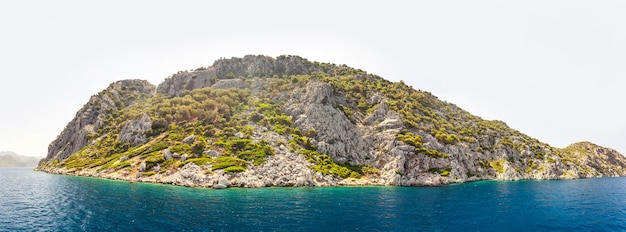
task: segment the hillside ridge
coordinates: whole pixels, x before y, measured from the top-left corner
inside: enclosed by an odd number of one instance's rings
[[[19,155],[17,153],[9,151],[0,151],[0,167],[33,167],[37,166],[39,159],[40,158],[27,156]]]
[[[555,148],[509,127],[502,121],[484,120],[465,111],[453,104],[440,100],[429,92],[414,89],[401,82],[391,82],[375,75],[343,65],[313,62],[297,56],[270,57],[249,55],[242,58],[220,59],[211,66],[179,72],[167,78],[156,87],[142,80],[127,80],[116,82],[90,100],[49,147],[48,156],[41,161],[38,169],[46,172],[181,185],[219,188],[232,187],[371,185],[433,186],[479,180],[568,179],[626,175],[626,159],[616,151],[587,142],[575,143],[565,148]]]

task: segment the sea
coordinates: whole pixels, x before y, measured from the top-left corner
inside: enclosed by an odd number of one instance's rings
[[[136,183],[82,177],[55,175],[34,171],[30,168],[0,168],[0,231],[626,231],[626,178],[609,178],[551,181],[481,181],[437,187],[319,187],[247,189],[235,188],[220,190],[182,187],[158,184]]]

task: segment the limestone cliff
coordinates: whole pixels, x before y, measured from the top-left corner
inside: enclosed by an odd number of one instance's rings
[[[147,81],[139,80],[124,80],[113,83],[106,89],[98,94],[91,97],[88,102],[79,110],[74,118],[49,146],[47,157],[43,160],[64,160],[84,147],[90,141],[89,136],[94,134],[103,127],[107,116],[115,116],[114,112],[129,106],[148,97],[153,95],[155,87]]]
[[[275,59],[271,57],[249,55],[242,58],[221,59],[215,62],[212,66],[204,68],[199,68],[192,72],[186,71],[181,71],[168,78],[158,86],[157,93],[173,96],[180,96],[184,90],[191,90],[214,85],[219,80],[228,79],[232,79],[240,77],[278,77],[304,74],[308,74],[314,71],[322,71],[320,66],[296,56],[280,56]]]
[[[360,70],[341,65],[314,62],[295,56],[266,57],[262,56],[247,56],[243,58],[221,59],[209,67],[178,73],[168,78],[156,88],[144,81],[118,81],[90,100],[50,146],[49,153],[37,168],[48,172],[215,188],[232,187],[364,185],[438,185],[477,180],[567,179],[626,175],[626,159],[616,151],[586,142],[574,144],[560,150],[508,127],[504,122],[483,120],[424,91],[414,89],[401,82],[394,83]]]

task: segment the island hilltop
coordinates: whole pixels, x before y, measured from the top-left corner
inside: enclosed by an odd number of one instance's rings
[[[40,161],[37,170],[53,173],[209,188],[242,187],[366,185],[432,186],[479,180],[568,179],[626,175],[626,159],[616,151],[586,142],[575,143],[565,148],[556,148],[508,127],[504,122],[484,120],[434,96],[400,82],[391,82],[361,70],[341,65],[313,62],[297,56],[246,56],[242,58],[220,59],[211,66],[176,73],[157,86],[142,80],[124,80],[116,82],[90,99],[49,146],[47,157]]]

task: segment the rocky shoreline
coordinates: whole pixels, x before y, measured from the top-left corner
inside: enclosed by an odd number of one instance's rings
[[[250,188],[275,187],[296,187],[313,186],[317,187],[340,186],[377,186],[390,185],[378,178],[373,180],[366,178],[357,179],[351,178],[343,179],[318,173],[305,166],[307,164],[303,157],[295,153],[280,153],[271,158],[265,163],[259,166],[251,166],[246,172],[226,173],[222,170],[211,171],[211,165],[203,165],[199,166],[193,163],[189,163],[175,171],[169,170],[165,172],[151,175],[145,175],[137,171],[127,171],[99,172],[97,168],[85,169],[72,169],[48,167],[39,167],[34,170],[54,174],[81,176],[135,182],[142,182],[174,185],[178,186],[210,188],[220,189],[233,187]]]
[[[276,187],[303,187],[307,186],[316,187],[343,186],[435,186],[479,180],[478,178],[466,179],[455,179],[451,177],[443,177],[438,174],[427,172],[422,174],[421,178],[404,179],[398,172],[389,175],[365,176],[358,178],[342,178],[319,173],[309,168],[311,164],[300,154],[288,151],[284,146],[279,146],[275,154],[267,159],[263,164],[256,166],[249,164],[247,170],[243,172],[235,172],[227,173],[223,170],[212,170],[212,164],[197,165],[193,163],[188,163],[176,169],[157,172],[151,175],[146,175],[133,164],[130,168],[113,171],[99,171],[98,167],[90,168],[70,168],[50,166],[39,166],[34,170],[55,174],[81,176],[135,182],[166,184],[189,187],[214,188],[218,189],[234,187],[249,188]],[[139,157],[129,159],[129,161],[140,163]],[[382,176],[388,176],[387,180]]]

